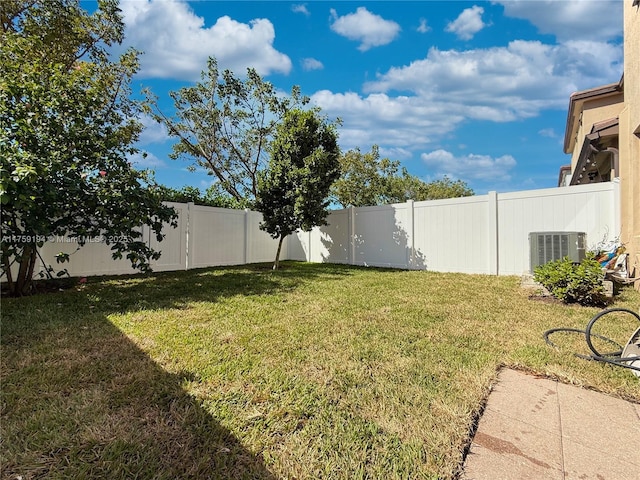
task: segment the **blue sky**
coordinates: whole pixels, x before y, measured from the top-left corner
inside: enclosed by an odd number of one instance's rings
[[[560,166],[571,161],[562,148],[569,96],[572,92],[619,81],[622,71],[622,4],[620,0],[453,1],[384,1],[362,2],[340,1],[233,1],[121,0],[126,29],[125,45],[143,51],[140,73],[133,79],[134,92],[148,86],[159,98],[164,111],[172,113],[168,92],[197,81],[209,55],[216,57],[221,69],[230,69],[240,77],[251,67],[284,93],[297,84],[329,118],[342,118],[339,141],[342,151],[358,147],[364,152],[377,143],[383,157],[399,160],[413,174],[428,182],[445,176],[466,181],[478,194],[555,187]],[[158,182],[177,188],[188,185],[205,189],[213,179],[203,171],[188,172],[189,162],[167,158],[173,142],[163,128],[144,117],[145,129],[138,145],[149,156],[135,159],[137,166],[154,169]]]

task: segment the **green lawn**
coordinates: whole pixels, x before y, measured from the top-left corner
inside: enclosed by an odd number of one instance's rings
[[[583,328],[598,310],[532,300],[515,278],[356,268],[344,266],[285,262],[282,271],[274,272],[261,265],[156,274],[151,277],[92,278],[87,285],[67,291],[27,298],[2,300],[2,345],[1,454],[2,478],[234,478],[345,479],[456,478],[469,437],[499,368],[507,365],[640,402],[640,383],[629,370],[575,358],[573,350],[587,351],[584,339],[558,335],[559,351],[547,346],[541,336],[546,329],[562,326]],[[639,310],[640,293],[625,289],[615,305]],[[609,336],[629,337],[634,326],[623,322],[607,329]]]

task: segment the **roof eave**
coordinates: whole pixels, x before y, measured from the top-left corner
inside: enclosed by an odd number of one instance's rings
[[[624,85],[624,75],[622,75],[620,81],[591,89],[575,92],[570,96],[568,113],[565,130],[564,145],[564,153],[571,154],[571,145],[573,134],[574,117],[577,111],[581,110],[582,105],[587,101],[595,98],[619,93],[623,91]]]

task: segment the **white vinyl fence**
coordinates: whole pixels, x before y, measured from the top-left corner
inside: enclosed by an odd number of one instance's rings
[[[297,234],[298,242],[289,240],[290,259],[311,261],[438,271],[500,275],[521,275],[529,271],[529,233],[548,231],[572,231],[585,232],[588,247],[593,247],[604,239],[613,240],[620,233],[619,182],[615,182],[498,194],[494,192],[484,195],[461,198],[348,209],[332,212],[328,219],[329,225]]]
[[[165,237],[162,242],[158,242],[150,228],[143,226],[143,238],[156,250],[161,251],[160,259],[151,263],[153,271],[172,271],[213,266],[234,265],[273,261],[277,250],[277,241],[258,228],[262,218],[261,214],[256,212],[199,206],[191,204],[164,202],[177,210],[177,229],[168,225],[162,230]],[[137,273],[126,258],[113,261],[110,246],[101,238],[92,239],[79,249],[73,238],[61,237],[57,238],[51,237],[40,251],[46,264],[53,266],[55,270],[67,269],[71,276],[117,275]],[[56,265],[55,255],[60,252],[69,253],[71,261]],[[286,239],[282,249],[286,257]],[[43,269],[40,261],[36,274]]]
[[[498,194],[494,192],[484,195],[452,199],[334,210],[328,217],[328,225],[292,235],[283,244],[281,259],[452,272],[500,275],[520,275],[529,271],[529,233],[547,231],[570,231],[585,232],[588,246],[593,247],[604,239],[613,240],[620,232],[619,183],[615,182]],[[274,261],[278,242],[259,229],[261,213],[200,206],[192,204],[168,203],[178,211],[178,228],[164,228],[165,238],[160,244],[145,226],[142,233],[152,247],[162,252],[160,259],[152,264],[154,271],[170,271],[215,266],[244,264]],[[59,252],[71,253],[70,262],[57,267],[67,269],[72,276],[106,275],[135,273],[126,259],[113,261],[109,247],[100,238],[77,250],[77,244],[70,239],[54,237],[46,243],[41,252],[46,263],[56,266],[55,255]]]

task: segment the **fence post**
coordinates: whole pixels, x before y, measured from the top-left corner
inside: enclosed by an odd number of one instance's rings
[[[185,266],[185,270],[189,270],[192,262],[193,248],[193,241],[194,237],[193,233],[194,229],[194,209],[195,205],[192,201],[187,203],[186,224],[186,245]]]
[[[348,212],[348,222],[349,250],[349,264],[355,265],[356,259],[356,253],[355,224],[355,207],[350,205]]]
[[[244,209],[244,241],[243,264],[249,264],[250,252],[250,213],[249,209]]]
[[[487,228],[488,234],[488,246],[487,244],[488,252],[488,275],[499,275],[499,246],[498,223],[498,197],[496,191],[490,191],[487,196],[488,196],[487,208],[488,220]]]
[[[407,253],[407,269],[415,269],[415,252],[414,229],[414,201],[411,199],[406,202],[407,206],[407,234],[408,238]]]
[[[614,220],[613,231],[618,239],[621,234],[621,206],[620,183],[620,178],[614,178],[611,183],[612,185],[613,209],[613,218]]]

